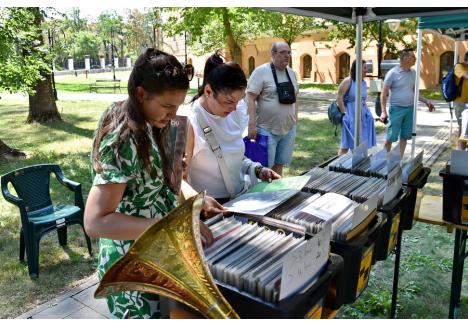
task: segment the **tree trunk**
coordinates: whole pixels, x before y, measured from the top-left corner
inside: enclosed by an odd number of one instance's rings
[[[29,95],[29,114],[27,119],[27,123],[37,122],[41,123],[45,123],[53,121],[61,120],[61,117],[57,109],[52,87],[52,82],[50,73],[45,70],[42,74],[43,80],[41,80],[34,86],[35,94],[33,95]],[[36,37],[38,44],[43,45],[44,43],[41,26],[42,19],[42,15],[38,7],[29,8],[34,15],[34,23],[37,28]]]
[[[227,41],[230,53],[232,60],[236,62],[242,67],[242,50],[238,43],[236,41],[234,37],[229,18],[229,13],[228,9],[224,7],[225,8],[221,8],[222,11],[223,23],[227,36]]]
[[[54,121],[58,121],[62,120],[57,108],[53,92],[51,80],[51,75],[47,74],[44,78],[44,80],[39,81],[34,88],[36,92],[35,95],[29,95],[29,114],[27,119],[27,123],[37,122],[41,123],[45,123]]]
[[[0,139],[0,159],[5,158],[11,158],[26,157],[26,155],[25,153],[18,150],[10,147],[6,144]]]

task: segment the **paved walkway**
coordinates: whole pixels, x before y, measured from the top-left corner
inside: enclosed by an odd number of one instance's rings
[[[98,276],[94,275],[84,281],[82,285],[71,291],[39,306],[16,318],[49,319],[82,319],[111,318],[104,299],[94,299],[93,295],[98,284]],[[450,118],[448,106],[443,102],[436,102],[436,112],[430,114],[425,106],[420,106],[418,110],[418,123],[416,143],[416,154],[422,149],[425,149],[424,166],[430,166],[440,154],[448,145],[448,138]],[[330,92],[301,92],[300,101],[300,117],[327,116],[327,108],[330,100],[334,99],[335,94]],[[59,99],[87,100],[94,99],[95,94],[73,93],[59,94]],[[125,98],[123,94],[98,94],[99,100],[112,101]],[[385,131],[377,136],[377,146],[382,147],[385,139]],[[373,97],[368,100],[368,107],[374,108]],[[411,152],[411,144],[408,143],[406,154]],[[3,98],[18,98],[18,95],[13,96],[8,95]],[[189,107],[183,106],[182,113]],[[454,123],[454,131],[456,128],[456,123]]]

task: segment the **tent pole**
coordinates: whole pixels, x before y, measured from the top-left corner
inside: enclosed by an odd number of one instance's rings
[[[362,15],[357,15],[356,34],[355,50],[356,52],[356,62],[355,87],[356,91],[355,92],[356,96],[355,101],[355,108],[354,141],[354,146],[355,150],[360,144],[361,134],[361,127],[362,95],[362,40],[363,20]]]
[[[422,29],[418,28],[417,33],[417,54],[416,73],[414,89],[414,101],[413,120],[412,141],[411,158],[413,159],[415,155],[416,137],[417,114],[419,99],[419,86],[421,66],[422,41]]]

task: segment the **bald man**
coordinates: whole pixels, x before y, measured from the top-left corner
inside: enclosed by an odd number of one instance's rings
[[[296,131],[296,127],[298,120],[298,106],[295,100],[299,91],[297,80],[294,71],[288,66],[291,56],[291,50],[288,44],[284,42],[277,42],[272,44],[271,51],[271,62],[266,63],[256,68],[252,73],[249,79],[247,87],[247,99],[249,119],[248,132],[249,139],[255,139],[257,134],[268,135],[268,167],[282,176],[284,165],[288,165],[291,163]],[[277,84],[286,83],[286,88],[291,90],[292,96],[294,103],[287,104],[281,103],[278,95]],[[274,74],[276,74],[277,83],[275,81]]]

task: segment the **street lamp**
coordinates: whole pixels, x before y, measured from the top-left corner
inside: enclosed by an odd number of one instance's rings
[[[389,28],[392,32],[396,32],[398,29],[400,25],[401,20],[399,19],[388,19],[384,22],[387,23]]]
[[[54,39],[53,34],[53,32],[51,33],[50,27],[48,30],[48,38],[49,48],[49,52],[51,55],[51,72],[52,86],[53,90],[54,98],[56,101],[58,100],[56,87],[55,83],[54,72],[54,60],[52,52]]]
[[[115,82],[116,78],[115,73],[114,54],[114,31],[112,26],[110,31],[111,33],[111,61],[113,73],[113,79]]]

